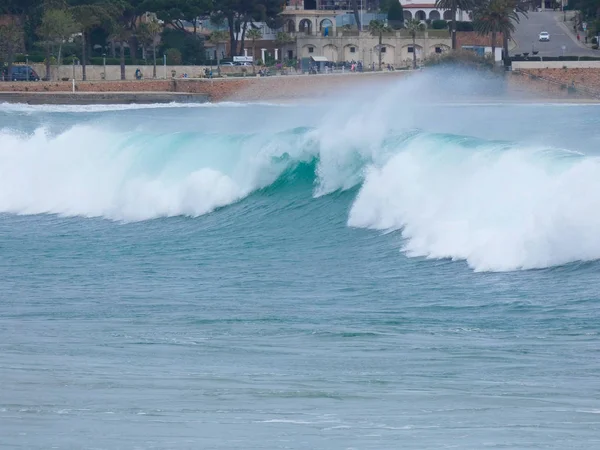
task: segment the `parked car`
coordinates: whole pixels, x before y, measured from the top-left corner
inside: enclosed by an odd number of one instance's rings
[[[541,31],[539,35],[539,41],[547,42],[550,41],[550,36],[548,32],[544,31]]]
[[[21,65],[15,65],[10,68],[10,74],[6,67],[2,72],[2,76],[4,81],[39,81],[40,79],[39,75],[35,72],[31,66]]]

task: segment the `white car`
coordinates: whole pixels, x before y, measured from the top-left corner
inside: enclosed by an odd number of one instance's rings
[[[550,41],[550,36],[548,32],[544,31],[542,31],[539,35],[539,41],[547,42]]]

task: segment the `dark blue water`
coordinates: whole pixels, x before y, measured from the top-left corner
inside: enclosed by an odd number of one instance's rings
[[[4,448],[27,449],[424,449],[441,448],[588,449],[600,447],[600,355],[599,351],[600,165],[596,158],[598,117],[595,106],[538,105],[416,106],[408,112],[384,101],[371,111],[321,105],[181,107],[116,110],[1,106],[0,120],[0,443]],[[543,128],[549,117],[556,126]]]

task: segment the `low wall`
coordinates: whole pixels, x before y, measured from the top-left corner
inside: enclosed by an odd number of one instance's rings
[[[192,78],[199,78],[204,76],[204,69],[210,66],[166,66],[166,78],[165,75],[165,68],[162,64],[157,66],[156,71],[157,79],[169,79],[173,77],[173,70],[176,78],[184,74]],[[100,81],[105,79],[108,81],[116,81],[121,80],[121,75],[120,66],[106,65],[106,78],[104,78],[104,66],[100,65],[86,65],[86,77],[88,81]],[[62,65],[60,66],[51,66],[51,80],[59,81],[64,78],[82,80],[82,65]],[[153,66],[138,65],[126,65],[125,70],[126,80],[135,80],[135,73],[138,68],[141,71],[144,79],[153,79]],[[248,73],[252,73],[252,67],[234,66],[221,66],[221,74],[240,74],[245,67]],[[40,77],[44,77],[46,72],[45,64],[30,64]],[[218,69],[214,65],[212,69],[215,74]]]
[[[125,93],[140,92],[161,92],[197,94],[206,95],[211,101],[234,100],[244,101],[289,99],[322,96],[343,88],[358,87],[366,82],[383,84],[394,81],[409,74],[407,72],[381,72],[377,73],[351,74],[305,75],[283,76],[260,78],[256,77],[208,79],[135,80],[121,81],[76,81],[76,91],[80,93],[89,92],[121,92]],[[72,82],[6,82],[0,83],[0,92],[24,92],[37,93],[68,92],[72,91]],[[175,95],[172,101],[176,101]]]
[[[590,69],[570,69],[565,71],[564,69],[537,69],[535,70],[513,71],[507,79],[507,83],[508,91],[514,94],[533,95],[559,99],[563,98],[596,99],[600,96],[600,70]]]
[[[580,69],[600,69],[600,61],[518,61],[520,62],[514,61],[512,65],[513,70],[536,69],[562,69],[565,67],[568,69],[582,68]]]

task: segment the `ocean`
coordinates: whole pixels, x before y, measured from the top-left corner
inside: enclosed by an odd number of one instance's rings
[[[296,103],[232,103],[197,105],[61,106],[0,105],[0,448],[14,449],[600,449],[600,236],[600,106],[563,103],[519,103],[458,97],[444,98],[418,82],[401,82],[396,88]]]

